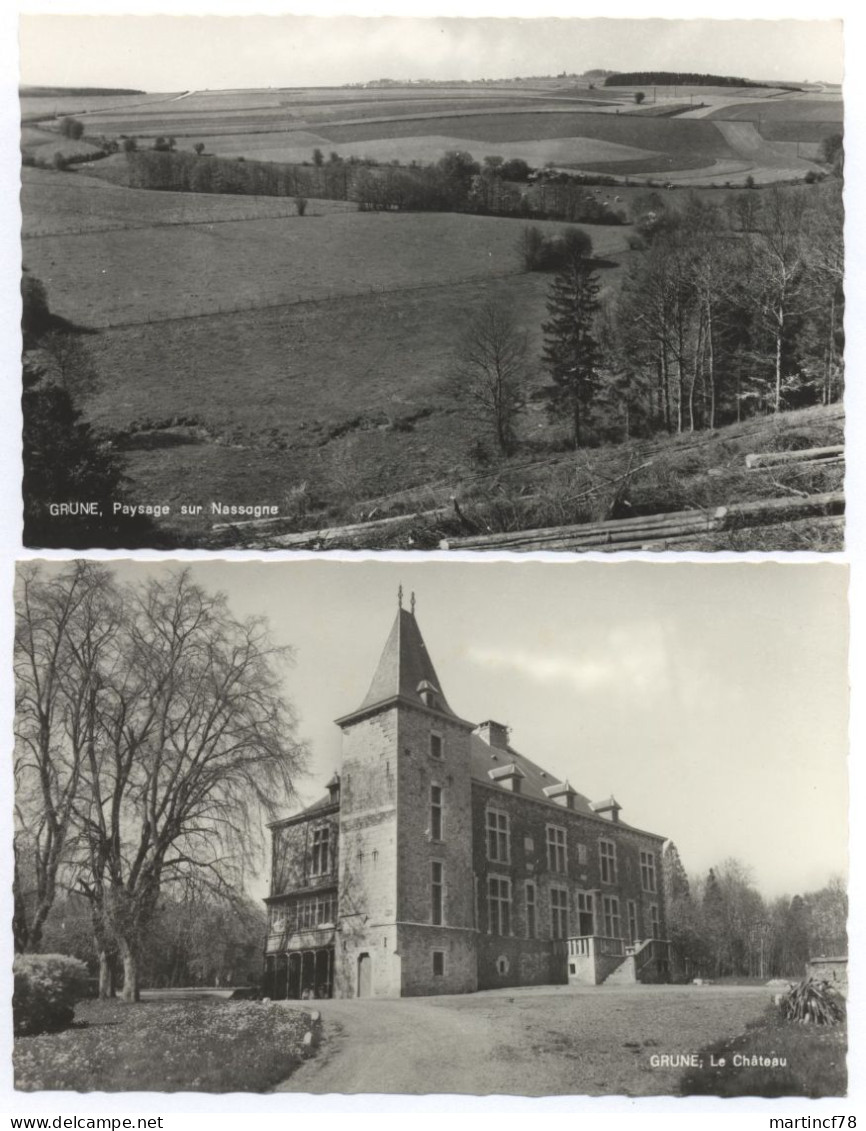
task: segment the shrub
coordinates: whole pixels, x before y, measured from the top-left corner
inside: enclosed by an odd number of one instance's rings
[[[822,1025],[835,1025],[844,1019],[845,1014],[843,1004],[828,983],[807,978],[794,986],[780,999],[780,1010],[785,1020]]]
[[[73,1019],[75,1002],[87,996],[87,967],[79,960],[66,955],[17,955],[14,960],[13,1022],[15,1037],[60,1030],[70,1025]]]

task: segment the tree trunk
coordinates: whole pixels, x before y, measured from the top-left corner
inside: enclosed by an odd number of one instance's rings
[[[782,367],[782,344],[784,321],[784,310],[780,309],[777,316],[777,326],[775,347],[775,389],[774,412],[779,413],[781,405]]]
[[[695,420],[694,401],[700,362],[704,346],[704,329],[703,318],[699,323],[697,339],[696,339],[691,379],[689,390],[688,403],[689,427],[690,434],[695,431]]]
[[[715,429],[716,396],[714,362],[712,304],[708,302],[707,307],[707,336],[708,358],[709,402],[709,415],[708,426],[711,431]]]
[[[115,996],[114,976],[111,961],[107,951],[100,949],[98,953],[99,967],[99,999],[109,999]]]
[[[830,404],[832,399],[832,375],[835,358],[835,334],[836,306],[835,293],[831,293],[827,359],[825,371],[825,385],[823,401],[825,405]]]
[[[120,939],[120,946],[124,972],[124,978],[121,996],[124,1002],[134,1003],[140,1001],[139,980],[139,965],[137,949],[126,939]]]

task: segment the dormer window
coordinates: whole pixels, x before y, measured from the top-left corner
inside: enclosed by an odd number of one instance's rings
[[[418,684],[417,690],[423,704],[430,708],[437,708],[438,704],[436,688],[428,681],[425,680]]]

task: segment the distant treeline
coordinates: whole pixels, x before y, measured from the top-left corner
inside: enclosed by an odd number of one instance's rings
[[[75,97],[145,95],[145,91],[135,89],[117,88],[82,87],[25,86],[21,86],[18,93],[22,97],[53,97],[76,96]]]
[[[604,82],[603,86],[644,85],[689,85],[708,86],[755,87],[767,88],[767,83],[752,81],[737,77],[685,72],[646,71],[648,72],[626,72],[609,75]]]
[[[619,224],[626,222],[625,212],[616,211],[590,194],[578,178],[565,173],[538,174],[522,161],[477,164],[468,153],[450,152],[431,165],[383,166],[334,159],[302,165],[220,158],[175,151],[135,150],[126,153],[126,175],[119,178],[127,187],[182,192],[316,198],[351,201],[366,211],[452,211],[556,219],[582,223]]]

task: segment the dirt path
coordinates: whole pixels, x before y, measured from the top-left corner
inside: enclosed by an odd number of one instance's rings
[[[315,1093],[451,1093],[541,1095],[570,1094],[607,1095],[655,1095],[675,1093],[681,1069],[654,1067],[653,1055],[695,1053],[711,1041],[738,1034],[767,1007],[770,992],[762,987],[612,987],[584,988],[548,987],[490,992],[458,997],[320,1002],[324,1034],[319,1052],[275,1091]]]

